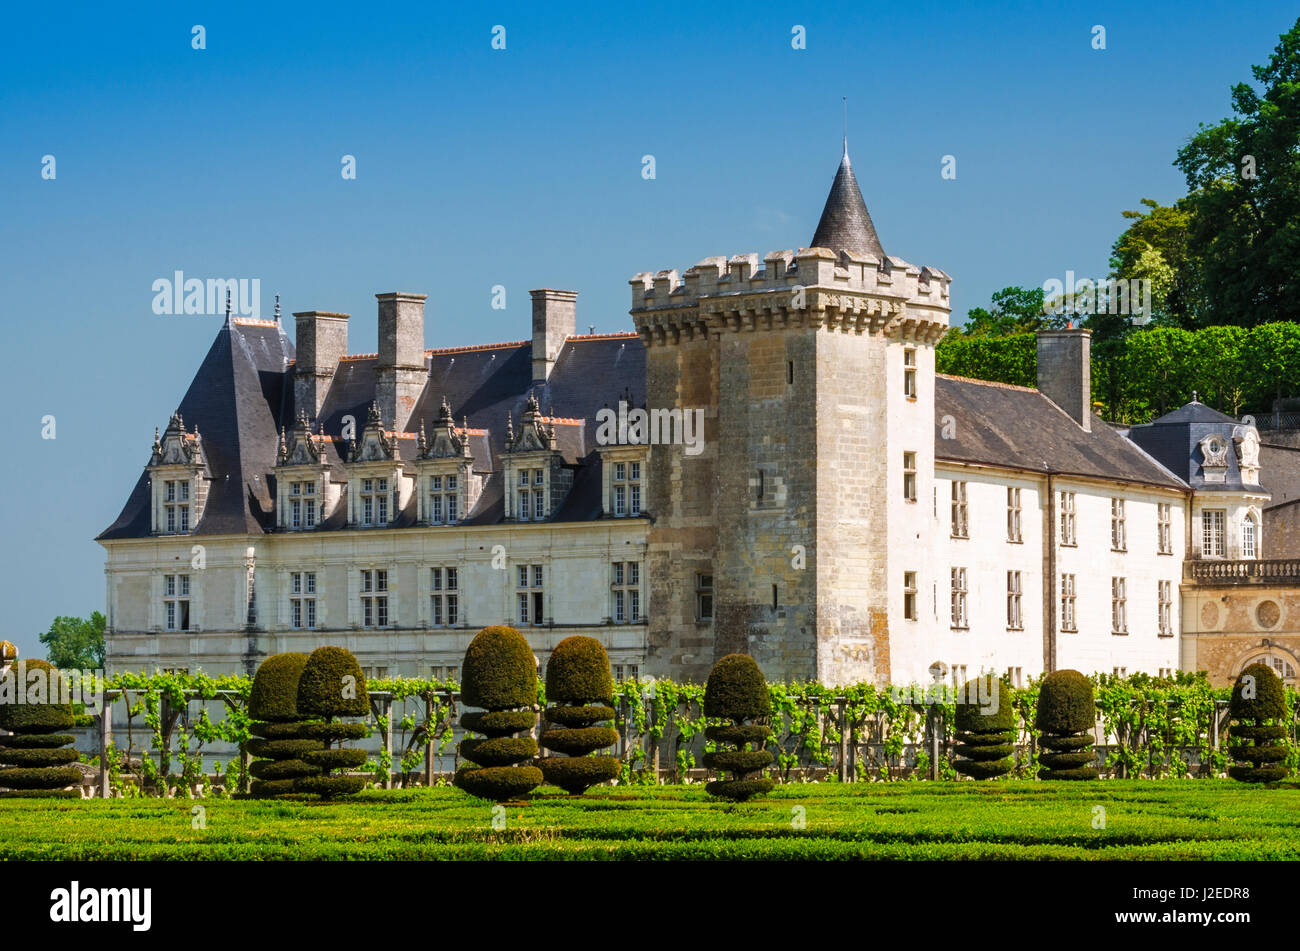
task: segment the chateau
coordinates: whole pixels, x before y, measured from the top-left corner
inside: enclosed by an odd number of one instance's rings
[[[935,346],[949,327],[949,275],[885,253],[859,190],[846,149],[808,248],[706,259],[687,269],[638,274],[631,279],[633,333],[577,335],[575,291],[533,290],[531,340],[426,350],[424,294],[378,294],[379,353],[348,354],[348,314],[296,312],[294,342],[275,320],[227,318],[115,522],[97,537],[106,550],[109,669],[200,668],[213,674],[251,671],[267,654],[335,643],[351,649],[371,675],[453,676],[471,637],[482,626],[509,622],[528,636],[542,664],[560,639],[581,632],[605,643],[618,676],[702,680],[717,657],[736,650],[753,654],[769,678],[907,684],[994,671],[1019,682],[1053,668],[1122,673],[1207,669],[1219,684],[1261,659],[1293,683],[1300,664],[1299,566],[1264,560],[1264,489],[1257,429],[1193,402],[1147,425],[1117,430],[1091,414],[1088,331],[1040,333],[1037,390],[935,374]]]

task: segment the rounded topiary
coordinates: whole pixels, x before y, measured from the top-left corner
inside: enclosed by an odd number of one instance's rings
[[[1010,688],[1004,681],[986,675],[967,682],[955,708],[955,727],[958,744],[953,751],[960,757],[954,764],[954,770],[978,780],[995,778],[1010,772],[1014,765],[1014,745],[1016,737],[1016,719]]]
[[[298,712],[297,702],[301,675],[308,661],[307,654],[291,652],[269,656],[258,667],[251,687],[247,710],[251,720],[249,732],[257,738],[247,742],[244,747],[251,756],[258,757],[250,764],[249,772],[253,779],[249,791],[254,798],[272,798],[295,793],[294,780],[319,775],[320,768],[305,761],[302,754],[324,749],[324,742],[303,735],[305,717]]]
[[[1267,664],[1255,663],[1243,670],[1234,684],[1229,707],[1232,724],[1229,729],[1230,744],[1229,752],[1235,764],[1228,769],[1229,776],[1242,782],[1270,782],[1283,779],[1288,773],[1282,762],[1286,756],[1286,749],[1282,742],[1286,734],[1282,722],[1287,714],[1283,682]]]
[[[1048,751],[1040,755],[1039,779],[1082,780],[1095,779],[1099,776],[1091,733],[1096,723],[1096,710],[1092,682],[1075,669],[1051,672],[1044,679],[1040,687],[1035,725],[1041,733],[1039,744]]]
[[[546,691],[548,699],[556,704],[547,711],[548,721],[560,724],[559,728],[546,730],[541,736],[541,745],[548,750],[565,755],[539,758],[538,763],[546,782],[577,796],[593,785],[617,778],[621,765],[617,757],[588,755],[618,742],[618,731],[606,725],[616,715],[612,705],[613,687],[608,656],[602,644],[592,637],[571,636],[560,642],[553,651],[547,666]]]
[[[464,713],[460,723],[467,731],[481,736],[464,738],[457,749],[466,762],[455,774],[455,785],[472,795],[501,802],[516,799],[544,782],[540,768],[525,764],[537,756],[538,746],[531,733],[536,724],[537,680],[536,663],[527,641],[514,628],[493,625],[480,631],[467,648],[462,669],[462,701],[467,705],[485,708],[483,712]],[[515,736],[526,731],[528,736]]]
[[[464,704],[490,711],[507,710],[535,705],[537,698],[537,665],[531,648],[525,638],[515,629],[507,626],[492,626],[482,629],[472,640],[465,654],[462,670],[462,700]]]
[[[60,672],[52,665],[42,660],[27,660],[6,668],[0,682],[0,726],[14,735],[0,737],[0,776],[0,796],[80,798],[80,790],[72,787],[81,782],[81,772],[69,765],[79,760],[77,751],[66,747],[76,739],[73,735],[57,732],[72,727],[75,721]]]
[[[293,786],[295,792],[314,794],[326,798],[353,794],[365,788],[367,780],[359,776],[334,775],[335,771],[360,767],[368,758],[363,750],[341,746],[343,740],[360,738],[365,732],[364,724],[334,722],[337,717],[363,717],[369,713],[369,695],[365,677],[354,655],[343,647],[323,646],[314,650],[304,664],[298,684],[296,712],[316,722],[306,722],[298,732],[300,739],[291,742],[316,744],[316,748],[297,750],[294,756],[315,769],[316,773],[295,778]],[[339,747],[331,748],[330,743],[338,743]]]
[[[729,654],[717,661],[711,671],[706,684],[703,711],[707,718],[730,720],[730,724],[709,726],[705,730],[706,739],[735,748],[704,753],[703,766],[731,774],[729,779],[710,781],[705,790],[711,795],[736,801],[742,801],[771,791],[775,783],[761,772],[771,764],[773,757],[765,748],[768,731],[765,719],[771,715],[771,696],[761,670],[753,658],[743,654]],[[752,743],[754,750],[745,748]]]

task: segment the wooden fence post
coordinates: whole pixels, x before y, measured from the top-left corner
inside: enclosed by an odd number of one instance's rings
[[[937,725],[941,718],[941,714],[931,704],[929,717],[930,731],[930,749],[931,753],[930,760],[929,778],[934,781],[939,780],[940,730]]]
[[[840,740],[839,763],[839,778],[841,782],[849,782],[848,764],[850,728],[847,719],[847,701],[841,698],[837,702],[838,716],[841,736]]]
[[[434,783],[433,777],[435,761],[434,736],[435,729],[434,716],[433,691],[425,693],[426,711],[426,737],[427,741],[425,753],[425,787],[431,787]]]
[[[114,696],[106,691],[104,697],[104,706],[99,719],[99,791],[101,798],[109,798],[111,795],[108,753],[112,740],[112,707]]]

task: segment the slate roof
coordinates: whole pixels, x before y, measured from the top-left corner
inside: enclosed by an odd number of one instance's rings
[[[1133,443],[1094,416],[1091,431],[1085,432],[1062,410],[1035,389],[936,374],[935,411],[935,452],[937,460],[1089,477],[1185,490],[1188,484]],[[944,439],[945,419],[951,415],[954,438]]]
[[[868,254],[882,260],[885,255],[852,168],[846,146],[814,235],[809,247],[821,247],[836,251],[845,251]]]
[[[630,406],[645,406],[645,351],[637,333],[573,336],[564,343],[547,382],[533,385],[531,341],[425,352],[428,378],[405,432],[431,431],[445,396],[457,426],[469,420],[471,449],[475,471],[500,470],[508,412],[518,427],[530,394],[535,394],[546,417],[555,417],[556,442],[565,463],[576,468],[573,489],[551,520],[585,520],[599,517],[601,487],[595,437],[597,410],[626,399]],[[275,467],[280,428],[291,429],[297,417],[292,384],[294,345],[275,323],[235,320],[223,325],[178,408],[188,428],[199,430],[212,480],[202,519],[193,535],[261,534],[272,528]],[[339,435],[344,416],[352,415],[360,433],[376,395],[376,356],[347,357],[340,361],[318,417],[323,432],[337,436],[325,445],[325,458],[341,477],[348,448]],[[104,540],[150,535],[148,472],[139,478],[118,518],[98,538]],[[501,476],[498,471],[486,480],[478,505],[465,521],[470,524],[491,524],[503,520]],[[346,498],[320,526],[324,530],[345,527]],[[410,462],[416,456],[416,439],[399,438],[399,457]],[[396,526],[415,523],[413,503],[394,520]],[[149,440],[141,439],[142,455]]]
[[[1240,425],[1237,420],[1208,406],[1194,401],[1168,413],[1149,423],[1132,426],[1127,433],[1128,437],[1198,491],[1254,492],[1267,493],[1259,484],[1249,485],[1242,481],[1236,453],[1231,449],[1233,430]],[[1202,474],[1203,455],[1199,445],[1200,441],[1212,433],[1222,436],[1230,448],[1226,455],[1227,469],[1224,482],[1207,483]]]

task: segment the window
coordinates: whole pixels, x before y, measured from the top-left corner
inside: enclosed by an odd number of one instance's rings
[[[1247,514],[1243,520],[1242,524],[1241,547],[1241,558],[1246,559],[1253,559],[1257,558],[1256,531],[1256,523],[1253,515]]]
[[[520,489],[517,494],[518,502],[518,518],[521,520],[529,520],[531,517],[531,503],[532,493],[527,489]]]
[[[1249,661],[1246,666],[1256,663],[1263,663],[1271,667],[1278,676],[1288,683],[1293,683],[1296,678],[1296,671],[1293,665],[1282,657],[1274,655],[1267,655],[1262,657],[1256,657]]]
[[[1066,546],[1075,546],[1077,542],[1075,512],[1075,493],[1062,491],[1060,495],[1061,533],[1061,545]]]
[[[518,477],[518,487],[516,493],[516,516],[520,521],[543,520],[547,517],[548,507],[546,499],[546,469],[520,469]]]
[[[1023,685],[1023,667],[1007,667],[1006,679],[1014,688],[1021,688]]]
[[[1157,542],[1158,546],[1157,550],[1159,554],[1172,554],[1171,507],[1170,503],[1159,503],[1157,507]]]
[[[1022,590],[1021,571],[1007,571],[1007,627],[1011,630],[1019,630],[1023,629],[1021,608]]]
[[[290,516],[290,529],[299,530],[311,529],[315,527],[317,520],[316,484],[310,481],[302,482],[291,482],[289,492]]]
[[[1201,549],[1203,557],[1223,557],[1225,546],[1224,542],[1226,515],[1226,510],[1202,510],[1202,542]]]
[[[362,627],[387,627],[389,622],[388,581],[388,571],[383,569],[366,569],[361,571],[361,591]]]
[[[916,352],[915,348],[905,348],[903,354],[904,373],[903,378],[903,389],[905,397],[912,399],[917,398],[917,373]]]
[[[637,516],[641,514],[643,493],[642,476],[642,464],[638,462],[618,462],[613,465],[611,481],[611,509],[615,517]],[[758,500],[762,500],[765,487],[761,470],[759,476]]]
[[[918,619],[918,604],[917,571],[905,571],[903,577],[903,613],[905,619],[914,621]]]
[[[1021,523],[1021,489],[1017,487],[1007,487],[1007,541],[1015,543],[1022,542]]]
[[[614,603],[613,616],[615,623],[634,623],[641,619],[640,611],[639,562],[614,562],[613,567],[613,578],[612,587]]]
[[[366,526],[379,526],[387,524],[389,520],[388,511],[389,499],[387,478],[368,478],[361,480],[361,525]]]
[[[1158,582],[1158,631],[1160,636],[1172,636],[1172,581],[1162,580]]]
[[[1173,679],[1173,672],[1172,668],[1164,667],[1160,667],[1158,673],[1158,678],[1163,679]]]
[[[951,485],[951,533],[953,537],[964,538],[968,536],[967,482],[963,481],[954,481]]]
[[[714,581],[712,573],[697,573],[695,577],[697,617],[697,621],[709,621],[713,620],[714,596]]]
[[[542,565],[519,565],[517,569],[517,613],[519,624],[543,625],[545,616],[543,587],[544,571]]]
[[[290,576],[290,626],[295,629],[314,629],[316,625],[316,572],[292,572]]]
[[[961,688],[967,681],[967,667],[963,664],[951,664],[952,683],[954,687]]]
[[[1112,670],[1112,675],[1113,677],[1122,679],[1127,677],[1127,668],[1122,666],[1115,666]]]
[[[176,575],[170,574],[164,576],[164,602],[165,629],[169,631],[188,631],[191,627],[190,596],[190,576],[186,574]]]
[[[967,596],[967,573],[966,568],[952,567],[951,572],[951,627],[955,629],[966,629],[968,625]]]
[[[791,385],[794,383],[794,365],[793,361],[787,361],[787,383]]]
[[[917,461],[915,452],[903,452],[903,496],[905,500],[913,502],[917,501]]]
[[[1062,573],[1061,578],[1060,607],[1060,626],[1062,631],[1071,632],[1077,632],[1076,613],[1075,609],[1076,593],[1075,575]]]
[[[613,666],[613,676],[615,681],[619,682],[625,679],[635,681],[639,680],[639,665],[635,664],[617,664]]]
[[[188,533],[190,529],[190,485],[189,481],[166,481],[164,485],[165,523],[167,534]]]
[[[455,627],[460,621],[458,607],[458,569],[454,567],[431,567],[430,572],[431,626],[440,627]]]
[[[1112,577],[1112,634],[1127,634],[1126,578],[1121,577]]]
[[[431,475],[429,479],[429,524],[452,524],[458,519],[458,477],[454,475]]]
[[[1125,500],[1114,497],[1111,501],[1111,549],[1117,551],[1126,551],[1126,527]]]

